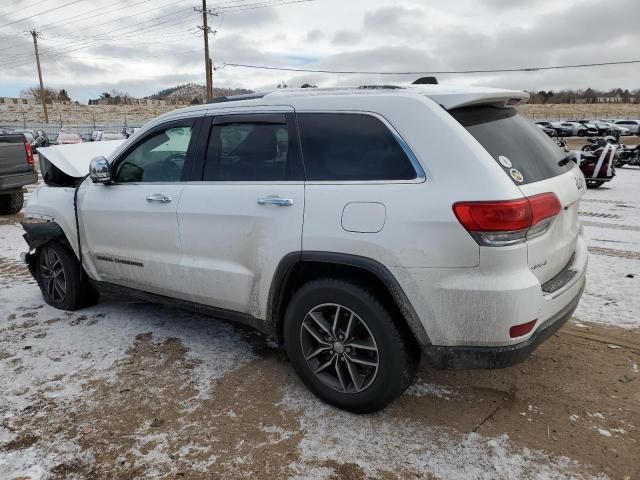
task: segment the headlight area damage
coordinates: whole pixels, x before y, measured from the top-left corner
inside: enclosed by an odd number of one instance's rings
[[[79,144],[61,145],[37,149],[39,156],[40,170],[45,184],[37,188],[31,195],[28,204],[24,210],[25,221],[21,223],[25,231],[24,238],[30,250],[23,257],[33,275],[34,272],[34,251],[48,242],[55,241],[67,246],[77,254],[77,231],[74,200],[76,189],[88,173],[91,159],[97,156],[110,156],[124,141],[106,141]]]
[[[92,142],[38,148],[42,178],[47,186],[54,187],[75,187],[78,181],[88,174],[91,159],[98,156],[103,156],[107,157],[112,153],[125,141],[123,140],[112,141]]]

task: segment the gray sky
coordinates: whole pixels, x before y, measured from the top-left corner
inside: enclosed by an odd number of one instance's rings
[[[209,20],[217,33],[211,42],[214,61],[220,67],[224,62],[318,69],[391,71],[502,68],[631,60],[640,59],[640,0],[462,0],[446,2],[407,0],[326,0],[233,12],[243,5],[262,3],[266,0],[209,0],[210,8],[230,10]],[[55,88],[66,88],[74,99],[84,101],[114,87],[140,97],[179,83],[193,82],[204,83],[203,43],[196,26],[201,24],[201,16],[192,11],[198,0],[3,0],[0,13],[0,96],[17,96],[22,88],[38,84],[32,42],[25,31],[37,27],[43,34],[40,44],[45,85]],[[534,89],[640,87],[640,65],[630,65],[540,72],[438,76],[442,82]],[[416,76],[399,76],[307,74],[244,69],[227,66],[216,71],[215,86],[259,89],[272,88],[281,80],[293,87],[309,82],[322,86],[409,82]],[[33,15],[37,16],[4,26]]]

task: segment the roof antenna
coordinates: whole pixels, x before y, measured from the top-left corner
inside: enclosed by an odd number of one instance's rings
[[[419,85],[423,85],[428,84],[437,85],[438,81],[436,77],[432,76],[428,76],[426,77],[422,77],[414,81],[412,84]]]

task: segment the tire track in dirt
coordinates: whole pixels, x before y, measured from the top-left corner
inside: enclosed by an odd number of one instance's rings
[[[599,222],[585,221],[581,221],[584,226],[592,227],[613,229],[631,231],[640,231],[640,226],[624,225],[612,223]]]
[[[630,259],[635,260],[640,260],[640,252],[636,252],[632,251],[624,250],[613,249],[600,247],[595,247],[589,246],[588,249],[589,253],[600,255],[622,258]]]

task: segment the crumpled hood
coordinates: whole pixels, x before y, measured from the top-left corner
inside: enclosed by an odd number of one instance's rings
[[[103,156],[107,157],[127,140],[114,140],[112,141],[107,141],[89,142],[76,144],[58,145],[47,147],[41,147],[37,149],[38,153],[67,175],[75,178],[79,178],[83,177],[89,173],[89,167],[91,159],[98,156]]]

